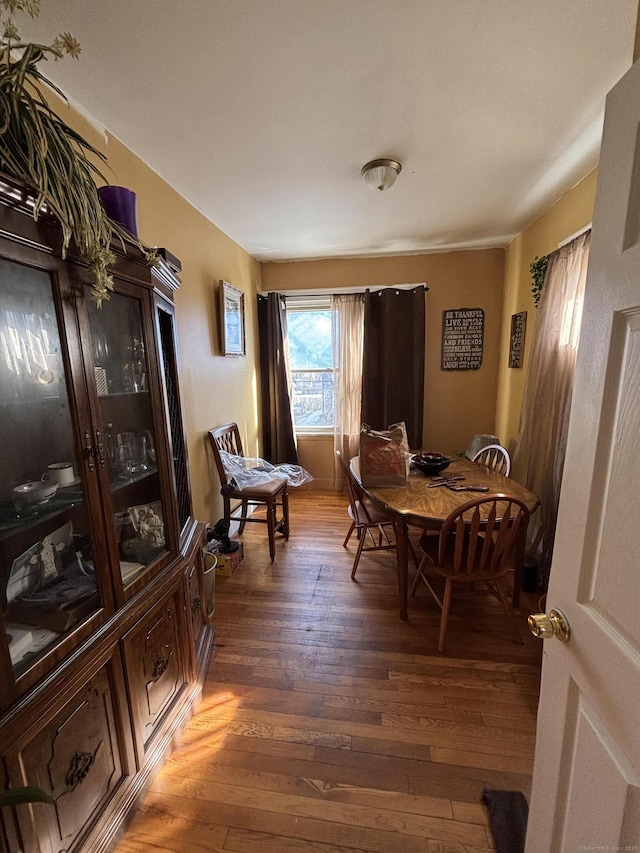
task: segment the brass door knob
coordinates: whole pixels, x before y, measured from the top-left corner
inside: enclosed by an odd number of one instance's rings
[[[543,613],[531,614],[528,618],[528,624],[530,629],[534,636],[543,639],[556,637],[563,642],[568,642],[570,638],[570,627],[567,619],[563,612],[557,609],[552,609],[548,615]]]

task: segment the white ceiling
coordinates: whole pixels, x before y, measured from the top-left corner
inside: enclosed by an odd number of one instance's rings
[[[637,0],[240,0],[44,0],[41,18],[22,25],[22,34],[50,41],[58,31],[70,31],[82,44],[81,60],[50,63],[45,69],[70,98],[132,150],[222,230],[260,260],[410,253],[447,249],[505,245],[597,164],[605,95],[631,65]],[[359,175],[365,161],[386,156],[399,160],[404,167],[394,187],[384,192],[371,191]]]

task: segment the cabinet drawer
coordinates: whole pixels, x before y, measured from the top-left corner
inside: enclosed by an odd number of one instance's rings
[[[13,783],[40,787],[54,798],[55,805],[36,804],[34,808],[35,822],[31,824],[26,807],[19,808],[23,850],[53,853],[81,849],[81,838],[100,814],[123,777],[123,759],[116,728],[116,714],[107,664],[99,670],[81,691],[21,749],[11,757],[11,765],[23,767],[24,779],[15,779]]]
[[[134,721],[137,752],[140,760],[159,722],[168,711],[186,683],[183,649],[183,643],[187,642],[180,618],[180,600],[182,593],[181,587],[136,625],[123,639],[124,655]]]

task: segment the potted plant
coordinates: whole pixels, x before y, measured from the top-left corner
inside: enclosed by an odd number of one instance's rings
[[[40,71],[40,64],[50,58],[61,59],[65,54],[77,59],[81,46],[70,33],[61,33],[48,45],[22,41],[13,18],[14,13],[23,12],[35,18],[40,14],[40,0],[0,0],[0,170],[25,184],[35,192],[34,219],[45,209],[59,220],[62,230],[64,256],[72,238],[93,274],[92,298],[99,307],[113,289],[113,282],[107,268],[116,260],[110,248],[114,235],[121,239],[123,247],[128,243],[136,245],[145,255],[149,263],[155,263],[157,257],[125,229],[106,214],[99,197],[96,179],[108,183],[96,163],[106,163],[106,157],[63,121],[47,103],[44,88],[48,86],[65,100],[65,95]]]
[[[530,265],[530,271],[533,283],[531,290],[533,296],[535,308],[538,308],[542,292],[548,264],[549,256],[546,255],[541,257],[536,256],[534,260]]]

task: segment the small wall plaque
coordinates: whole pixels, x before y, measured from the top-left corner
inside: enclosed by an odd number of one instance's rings
[[[523,364],[523,360],[525,337],[527,312],[523,311],[512,315],[511,324],[510,352],[509,359],[509,368],[521,368]]]
[[[476,370],[481,366],[483,357],[484,321],[484,310],[479,308],[445,309],[443,317],[442,355],[441,370]]]

